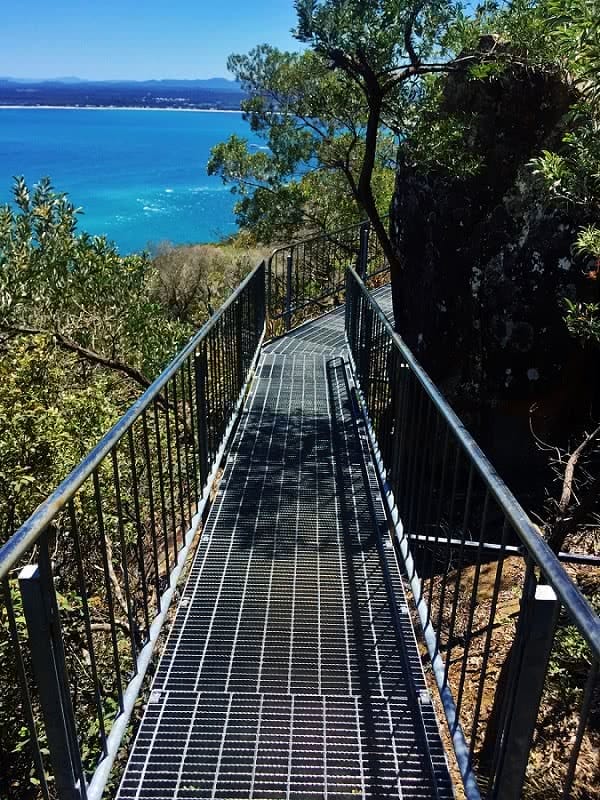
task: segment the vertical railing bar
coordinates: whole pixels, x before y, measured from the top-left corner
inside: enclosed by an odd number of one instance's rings
[[[387,340],[384,332],[379,324],[380,331],[381,343],[379,350],[380,357],[378,361],[377,378],[380,387],[379,400],[380,408],[379,412],[380,422],[379,428],[381,435],[377,437],[379,442],[383,444],[387,455],[389,444],[389,440],[391,428],[391,413],[392,405],[390,392],[391,388],[390,367],[389,360],[392,356],[392,352],[387,348]]]
[[[491,763],[490,776],[493,788],[498,774],[499,767],[503,761],[506,750],[506,737],[503,735],[510,727],[514,711],[514,695],[523,661],[524,648],[527,629],[537,582],[535,575],[535,565],[528,553],[523,584],[520,610],[517,622],[517,629],[509,650],[508,673],[506,688],[503,694],[498,721],[497,731]],[[488,733],[490,728],[488,720]]]
[[[493,633],[493,628],[497,605],[501,587],[501,581],[505,558],[507,541],[510,528],[506,517],[503,523],[500,546],[500,553],[498,559],[490,608],[488,627],[484,644],[481,671],[481,676],[474,708],[470,739],[470,757],[473,758],[477,731],[481,710],[486,679],[487,669]]]
[[[420,386],[415,382],[416,390],[418,394],[418,408],[416,418],[416,423],[413,430],[413,443],[410,449],[409,454],[410,464],[409,469],[408,482],[405,488],[405,494],[409,498],[408,509],[405,520],[407,528],[407,532],[410,540],[414,532],[413,525],[413,512],[415,501],[415,494],[414,489],[416,477],[420,439],[423,420],[424,393]],[[418,558],[415,558],[415,566],[418,562]]]
[[[421,510],[425,491],[428,455],[430,444],[431,431],[432,403],[427,401],[427,410],[423,435],[423,441],[420,453],[421,457],[420,473],[418,479],[419,483],[418,487],[414,487],[412,492],[416,494],[416,500],[413,529],[418,536],[421,529]],[[421,571],[424,575],[427,548],[424,544],[420,549],[421,553],[419,560],[421,564]],[[433,468],[433,463],[429,472],[429,479],[431,485],[431,472]],[[424,592],[424,581],[422,581],[422,586]]]
[[[119,534],[119,542],[121,550],[121,567],[123,574],[127,614],[130,632],[130,639],[132,660],[134,667],[134,673],[137,673],[137,658],[138,650],[135,636],[137,624],[134,616],[129,577],[129,570],[127,560],[127,552],[121,495],[119,465],[118,464],[118,443],[111,452],[117,516],[117,523]]]
[[[293,314],[298,310],[300,303],[304,304],[308,295],[308,284],[310,273],[311,256],[315,244],[311,242],[303,244],[295,252],[301,251],[302,255],[301,259],[297,256],[295,260],[294,266],[292,286],[292,324],[298,321]],[[305,314],[307,310],[303,309],[300,313]],[[310,303],[310,297],[308,299]]]
[[[227,333],[225,325],[226,321],[225,317],[221,317],[220,323],[217,327],[217,335],[215,345],[215,351],[217,367],[219,378],[218,384],[220,391],[218,426],[216,433],[215,451],[217,451],[220,443],[221,433],[226,413],[227,397],[227,380],[224,360],[223,355],[226,350],[225,343],[227,339]]]
[[[411,369],[407,367],[403,370],[405,375],[403,394],[403,403],[401,409],[400,432],[400,440],[398,446],[398,451],[397,492],[396,496],[403,520],[407,509],[407,499],[406,484],[409,465],[409,454],[407,451],[406,443],[408,435],[408,420],[409,414],[414,404],[414,398],[416,397],[417,383]],[[408,537],[408,529],[406,531]]]
[[[264,289],[264,275],[265,265],[263,261],[262,267],[259,271],[255,282],[256,292],[254,312],[256,325],[255,333],[256,337],[256,342],[258,345],[258,340],[268,316],[265,304]]]
[[[254,327],[252,321],[252,305],[253,295],[249,292],[246,296],[243,306],[244,312],[242,326],[242,381],[239,387],[238,395],[243,387],[248,369],[250,360],[250,353],[252,349],[251,333]]]
[[[104,524],[100,486],[98,473],[95,469],[92,474],[97,518],[99,528],[100,546],[103,565],[104,579],[110,626],[110,634],[112,646],[118,697],[120,710],[123,711],[123,689],[116,628],[114,603],[111,582],[109,560],[106,540],[107,534]]]
[[[285,301],[285,307],[284,322],[286,331],[291,330],[291,317],[292,295],[292,280],[293,258],[293,247],[292,247],[286,258]]]
[[[97,666],[87,594],[87,587],[83,567],[79,529],[76,517],[73,499],[70,499],[68,503],[72,537],[73,541],[78,582],[83,612],[85,632],[88,648],[89,658],[98,722],[103,754],[107,755],[106,731],[101,697],[100,693]]]
[[[208,430],[207,414],[204,383],[206,372],[206,349],[204,341],[202,341],[198,350],[196,351],[194,361],[194,371],[196,391],[196,405],[198,438],[200,469],[200,494],[204,490],[204,486],[208,476],[209,453]]]
[[[148,496],[150,520],[150,527],[155,577],[155,586],[156,596],[155,601],[158,614],[161,608],[161,583],[157,539],[155,509],[152,473],[152,461],[150,451],[147,418],[147,410],[145,409],[142,414],[142,423],[144,446],[144,452],[146,464],[148,489]]]
[[[304,243],[293,248],[293,269],[291,279],[291,312],[290,316],[292,328],[298,320],[295,313],[304,314],[305,310],[300,308],[305,295],[306,275],[306,267],[307,249],[311,245]]]
[[[241,333],[240,370],[237,377],[242,379],[235,385],[233,404],[235,407],[235,402],[243,385],[246,372],[247,356],[249,345],[248,336],[251,326],[250,318],[251,312],[251,295],[249,291],[247,294],[240,298],[239,309]]]
[[[595,690],[599,674],[599,660],[595,658],[592,662],[584,691],[577,730],[575,736],[565,779],[563,795],[562,800],[570,800],[572,787],[574,782],[578,760],[585,731],[590,714]]]
[[[218,391],[218,403],[216,407],[216,415],[217,423],[215,427],[215,441],[213,459],[218,449],[223,420],[225,412],[225,390],[224,367],[223,360],[221,356],[223,348],[224,330],[224,318],[221,318],[215,329],[215,336],[213,341]]]
[[[371,339],[371,362],[375,369],[371,369],[371,381],[374,413],[373,416],[373,424],[376,431],[376,436],[379,437],[381,433],[381,425],[382,421],[381,414],[381,403],[379,376],[381,349],[381,344],[378,334],[379,321],[374,317],[371,327],[372,334]]]
[[[130,472],[132,480],[132,489],[134,504],[134,511],[137,536],[137,559],[142,591],[143,613],[145,627],[144,640],[148,639],[150,627],[148,603],[148,590],[146,574],[144,536],[140,510],[137,471],[132,427],[128,431],[128,444],[129,450]]]
[[[245,383],[246,376],[251,362],[251,355],[254,350],[253,332],[257,329],[256,319],[258,312],[258,304],[257,285],[252,285],[252,293],[248,292],[245,305],[245,321],[244,334],[245,332],[243,355],[243,383]],[[244,387],[240,386],[240,391]]]
[[[458,564],[456,572],[455,589],[453,595],[453,599],[450,626],[448,634],[447,657],[445,660],[445,667],[444,684],[447,685],[450,665],[451,660],[450,656],[453,646],[454,632],[460,595],[463,565],[464,549],[464,544],[467,534],[467,525],[471,510],[474,469],[472,463],[469,468],[468,484],[461,530],[461,542],[458,553]]]
[[[174,520],[173,533],[174,561],[176,561],[179,553],[179,537],[183,538],[185,524],[181,480],[181,454],[179,450],[179,427],[177,423],[177,392],[173,398],[173,388],[170,381],[165,386],[165,395],[168,399],[166,412],[169,423],[168,432],[169,441],[171,445],[171,476],[173,484],[173,506]],[[171,419],[171,410],[174,414]]]
[[[194,390],[191,372],[191,357],[186,360],[185,368],[187,375],[188,398],[190,427],[192,439],[192,459],[194,492],[194,514],[197,511],[200,499],[198,464],[198,446],[196,432],[195,413]]]
[[[387,415],[383,413],[381,405],[383,392],[389,387],[389,382],[387,379],[387,371],[385,362],[386,350],[386,342],[384,332],[380,320],[376,318],[376,340],[378,343],[376,346],[376,361],[377,365],[375,377],[378,387],[380,387],[379,398],[378,416],[379,420],[378,429],[383,438]]]
[[[235,406],[235,402],[244,382],[244,373],[245,353],[244,338],[247,327],[247,315],[248,295],[243,295],[239,300],[235,307],[235,311],[232,321],[232,327],[234,328],[235,338],[232,342],[232,348],[234,355],[237,359],[232,362],[231,369],[231,378],[230,382],[231,388],[230,409],[232,413]]]
[[[185,480],[188,515],[188,520],[191,525],[192,513],[192,508],[190,486],[190,468],[188,438],[188,425],[186,401],[185,380],[185,365],[183,365],[178,374],[181,376],[181,391],[182,433],[185,470]],[[174,377],[174,384],[177,385],[177,373]]]
[[[61,629],[60,614],[57,599],[49,547],[49,534],[47,528],[40,537],[39,542],[38,565],[40,585],[46,607],[51,642],[50,646],[54,656],[54,672],[58,685],[58,702],[61,708],[63,724],[67,739],[66,743],[69,753],[71,778],[76,777],[79,784],[76,788],[77,796],[82,800],[86,799],[86,779],[81,758],[74,708],[69,686],[63,634]]]
[[[452,561],[452,549],[451,545],[452,533],[452,524],[457,487],[461,452],[459,444],[455,442],[456,452],[452,484],[451,499],[448,514],[448,524],[446,554],[446,567],[443,573],[439,604],[437,625],[435,626],[437,646],[439,651],[441,647],[442,625],[447,583]]]
[[[243,309],[243,302],[237,301],[230,308],[231,312],[227,334],[228,346],[227,385],[228,396],[226,405],[227,411],[226,419],[228,419],[233,410],[237,394],[236,387],[242,383],[242,374],[243,370],[242,363]],[[223,433],[227,426],[226,421],[223,427]]]
[[[421,519],[420,512],[418,509],[417,522],[417,529],[422,528],[426,536],[434,517],[433,510],[433,501],[438,449],[438,445],[442,422],[441,415],[435,414],[435,428],[431,445],[431,455],[429,468],[426,471],[428,476],[429,486],[428,496],[425,504],[424,521],[421,526]],[[424,554],[423,559],[422,594],[424,599],[426,591],[426,581],[430,596],[433,580],[434,568],[437,551],[435,545],[430,544]],[[429,558],[425,558],[428,552]]]
[[[214,376],[214,368],[212,348],[212,339],[213,333],[211,330],[211,335],[206,337],[203,341],[204,351],[203,374],[203,396],[205,407],[205,413],[207,437],[207,465],[213,462],[213,435],[214,425],[213,404],[217,388],[216,380]],[[208,387],[213,387],[213,392],[208,391]]]
[[[471,595],[467,621],[460,677],[456,699],[456,709],[457,717],[460,717],[460,713],[466,676],[467,663],[471,644],[471,635],[475,612],[477,605],[477,599],[482,558],[489,502],[490,497],[489,490],[486,489],[484,500],[478,543]]]
[[[173,563],[177,564],[178,556],[177,523],[174,481],[173,472],[174,463],[171,430],[171,424],[168,383],[164,387],[165,403],[165,429],[167,449],[168,476],[169,478],[169,493],[171,524],[172,528],[171,535],[173,546]]]
[[[386,439],[385,444],[386,456],[385,463],[389,465],[393,464],[393,457],[395,449],[394,439],[395,435],[396,403],[396,399],[398,392],[398,381],[399,377],[398,362],[398,357],[395,348],[388,348],[386,360],[387,369],[386,372],[386,377],[388,381],[387,408],[387,425],[385,429],[385,435]],[[392,474],[389,479],[393,479]]]
[[[388,372],[389,365],[386,361],[387,349],[387,339],[381,325],[381,321],[377,319],[376,336],[378,342],[377,355],[376,379],[379,388],[378,393],[378,432],[376,437],[379,442],[387,442],[387,434],[389,426],[389,410],[390,406],[389,402],[385,402],[389,397],[390,382]]]
[[[432,557],[430,567],[432,573],[430,578],[429,587],[429,592],[427,604],[427,619],[429,623],[432,618],[431,614],[433,599],[434,575],[436,558],[439,562],[438,547],[438,542],[440,542],[440,532],[442,509],[448,457],[449,443],[449,429],[447,425],[445,426],[444,445],[440,474],[439,493],[435,518],[435,543],[432,550]],[[438,418],[441,420],[441,414]]]
[[[234,386],[233,405],[235,405],[235,401],[244,383],[246,368],[248,345],[247,337],[250,326],[250,295],[248,294],[241,298],[238,311],[240,334],[240,342],[239,363],[237,377],[237,381]]]
[[[25,714],[25,719],[30,736],[29,743],[37,777],[44,800],[50,800],[49,788],[47,783],[45,770],[39,742],[29,687],[19,637],[10,588],[9,576],[4,576],[2,580],[3,591],[6,605],[9,631],[12,642],[12,648],[14,655],[17,674],[20,686],[21,698]]]
[[[360,270],[358,271],[364,282],[366,280],[368,273],[368,262],[369,258],[368,254],[369,244],[369,238],[370,226],[369,222],[365,222],[360,226],[359,233],[359,240],[360,254],[359,258],[360,262]]]
[[[382,392],[382,421],[381,428],[386,447],[386,451],[389,451],[390,438],[392,427],[393,405],[391,369],[391,360],[393,360],[393,350],[389,347],[389,343],[385,334],[385,330],[382,327],[381,332],[382,346],[381,348],[382,356],[379,374]]]
[[[220,404],[220,391],[217,367],[215,357],[215,348],[214,343],[215,333],[218,329],[215,327],[210,333],[207,338],[209,369],[207,376],[207,385],[213,386],[213,392],[207,394],[206,398],[209,411],[209,419],[210,460],[211,464],[214,459],[216,451],[216,432],[218,416],[215,406],[215,398]]]
[[[404,453],[403,449],[404,439],[404,422],[405,406],[407,402],[407,391],[409,387],[410,377],[409,371],[403,367],[403,363],[401,355],[398,350],[394,348],[396,354],[397,380],[397,399],[394,405],[394,435],[395,445],[391,471],[396,502],[400,504],[400,491],[402,466]]]
[[[230,330],[231,326],[231,315],[224,315],[221,320],[221,324],[219,332],[219,346],[217,352],[219,355],[219,366],[221,378],[222,394],[220,405],[221,414],[219,422],[218,435],[217,443],[220,442],[223,425],[229,410],[230,388],[231,348]],[[229,310],[233,310],[231,306]]]
[[[163,461],[162,444],[160,430],[160,424],[157,401],[155,400],[153,404],[153,412],[158,465],[159,487],[161,511],[161,523],[163,539],[163,545],[167,574],[171,576],[170,558],[168,536],[168,527],[166,501],[164,479],[163,468],[164,470]]]
[[[227,320],[227,327],[224,333],[226,345],[226,357],[224,363],[226,401],[224,405],[226,412],[224,419],[224,423],[231,412],[233,405],[233,399],[235,392],[236,376],[237,338],[237,332],[238,322],[241,321],[239,304],[236,303],[230,307],[230,314]],[[226,424],[223,424],[221,430],[225,430]]]
[[[183,472],[182,467],[178,405],[176,379],[175,375],[171,382],[171,387],[172,405],[174,417],[174,435],[176,458],[178,503],[180,516],[179,525],[180,534],[182,539],[187,528],[187,523],[184,506],[184,493],[182,477]],[[179,552],[179,539],[177,539],[177,549]]]
[[[266,267],[266,300],[269,311],[272,317],[274,309],[273,298],[273,278],[272,274],[273,270],[273,253],[269,257]]]

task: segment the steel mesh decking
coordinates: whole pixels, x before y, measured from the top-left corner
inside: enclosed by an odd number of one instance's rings
[[[360,797],[451,798],[452,792],[432,706],[427,700],[420,660],[393,554],[387,550],[385,518],[363,428],[353,406],[352,389],[343,360],[343,311],[337,310],[265,347],[226,465],[155,679],[152,693],[119,792],[120,799],[149,798],[326,798]]]

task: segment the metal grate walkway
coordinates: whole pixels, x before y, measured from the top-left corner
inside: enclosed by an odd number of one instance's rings
[[[353,398],[351,379],[344,360],[343,309],[303,326],[265,347],[183,595],[153,683],[153,689],[118,795],[121,800],[171,800],[182,798],[254,798],[258,800],[293,798],[449,798],[453,796],[433,708],[426,693],[421,664],[393,552],[386,547],[387,528],[365,432]]]

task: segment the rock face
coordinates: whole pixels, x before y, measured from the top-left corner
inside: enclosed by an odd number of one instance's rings
[[[510,474],[512,485],[519,485],[518,466],[523,467],[523,478],[540,455],[529,429],[529,409],[536,406],[532,418],[537,434],[554,437],[569,416],[577,413],[594,388],[591,375],[599,370],[569,333],[563,321],[563,297],[574,297],[583,279],[583,263],[573,259],[572,246],[582,220],[543,205],[526,164],[554,134],[572,99],[558,76],[534,74],[523,69],[498,78],[474,81],[455,75],[447,80],[445,99],[447,111],[469,111],[473,116],[470,146],[482,155],[485,165],[477,176],[467,180],[441,174],[420,174],[399,160],[389,229],[403,269],[393,288],[397,329],[473,431],[502,474]]]

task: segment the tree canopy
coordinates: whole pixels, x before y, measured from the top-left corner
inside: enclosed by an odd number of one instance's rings
[[[214,148],[208,171],[222,176],[241,197],[236,209],[240,223],[254,231],[259,238],[272,239],[310,227],[319,229],[369,216],[385,247],[387,236],[381,217],[387,210],[393,185],[393,169],[398,138],[404,135],[423,76],[459,68],[448,37],[451,27],[462,15],[462,3],[343,0],[319,2],[297,2],[298,24],[294,35],[309,48],[297,53],[282,52],[268,45],[260,45],[246,55],[231,55],[228,66],[250,96],[242,105],[252,129],[265,139],[265,149],[255,150],[244,140],[236,136]]]

